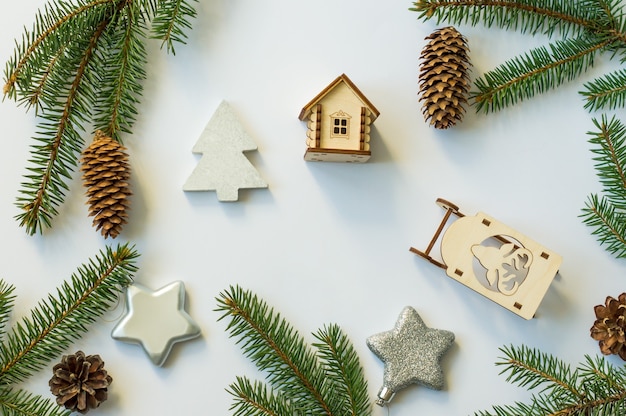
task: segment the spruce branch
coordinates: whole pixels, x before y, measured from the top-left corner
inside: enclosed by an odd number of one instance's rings
[[[593,228],[592,234],[596,236],[601,245],[610,253],[619,258],[626,258],[626,126],[614,116],[610,120],[604,115],[600,120],[594,119],[594,124],[598,130],[593,132],[589,132],[589,142],[592,146],[591,150],[594,155],[596,173],[602,186],[602,195],[593,194],[589,196],[581,215],[585,224]]]
[[[280,391],[268,391],[268,387],[264,383],[257,381],[253,382],[245,377],[237,377],[236,380],[227,390],[234,398],[233,403],[230,408],[234,416],[271,416],[298,415],[299,410],[292,405],[288,398]]]
[[[12,59],[8,61],[5,70],[6,83],[3,89],[4,95],[14,99],[17,91],[16,83],[29,85],[30,77],[23,74],[26,70],[37,73],[38,65],[43,65],[50,60],[45,58],[50,55],[50,51],[54,51],[55,45],[66,44],[71,38],[72,30],[65,30],[69,25],[75,17],[104,5],[112,5],[116,0],[96,0],[89,3],[79,5],[73,9],[69,8],[67,4],[60,1],[56,7],[46,6],[43,12],[39,11],[35,18],[32,31],[26,31],[22,38],[22,42],[18,43]]]
[[[488,27],[493,26],[509,30],[516,30],[533,35],[540,33],[552,36],[555,32],[560,35],[578,35],[597,26],[598,4],[594,1],[548,0],[524,0],[520,1],[502,0],[418,0],[410,10],[420,13],[419,17],[424,20],[434,18],[438,24],[445,21],[454,24],[484,25]]]
[[[51,225],[68,190],[67,183],[76,167],[80,152],[84,145],[82,134],[88,126],[101,130],[121,142],[123,133],[131,134],[138,110],[147,61],[145,46],[152,23],[152,33],[166,43],[168,51],[173,52],[175,43],[184,42],[195,13],[191,0],[51,0],[36,16],[31,29],[25,30],[5,68],[4,96],[15,100],[28,109],[34,108],[41,119],[35,136],[27,169],[16,203],[22,211],[15,217],[28,234],[40,233]]]
[[[594,400],[602,400],[602,397],[619,397],[626,398],[626,372],[608,364],[606,360],[602,359],[587,357],[585,359],[585,363],[580,366],[580,376],[587,380],[593,380],[590,385],[594,388],[586,388],[586,394]],[[604,396],[598,397],[594,396],[598,392],[602,392]]]
[[[621,69],[605,75],[585,84],[584,89],[581,93],[586,99],[585,108],[591,111],[613,108],[623,108],[626,104],[626,69]]]
[[[371,406],[367,399],[367,385],[356,353],[348,339],[336,325],[330,325],[319,330],[315,336],[320,343],[313,344],[315,351],[306,344],[304,338],[283,318],[254,294],[239,287],[231,287],[217,297],[218,311],[222,313],[219,319],[231,318],[226,329],[232,337],[236,337],[246,356],[252,360],[260,370],[267,372],[267,381],[270,387],[258,382],[253,383],[244,378],[238,378],[236,383],[231,385],[229,391],[235,398],[235,402],[231,408],[236,416],[251,415],[289,415],[365,416],[371,414]]]
[[[476,81],[476,87],[479,91],[473,91],[470,95],[478,111],[496,111],[554,88],[566,82],[574,79],[593,66],[595,55],[614,41],[610,39],[601,40],[582,37],[553,42],[548,48],[542,47],[532,50],[520,57],[515,58],[492,70]]]
[[[589,132],[589,143],[592,145],[591,150],[594,155],[595,166],[596,172],[602,186],[604,192],[611,203],[619,210],[626,211],[626,126],[618,119],[614,116],[609,121],[605,115],[600,120],[594,119],[593,121],[598,131],[594,132]]]
[[[410,10],[418,12],[421,20],[447,21],[454,24],[480,24],[514,30],[533,35],[543,34],[550,38],[556,35],[563,36],[546,47],[537,48],[508,61],[475,80],[475,89],[470,92],[471,102],[479,112],[498,111],[576,79],[593,67],[595,58],[601,52],[608,52],[611,58],[619,56],[622,63],[626,61],[626,18],[623,2],[618,0],[418,0]],[[614,117],[609,123],[604,115],[601,122],[593,121],[601,132],[592,134],[591,143],[597,172],[603,187],[603,195],[590,194],[582,214],[583,222],[594,229],[592,233],[606,249],[617,257],[626,257],[626,148],[624,144],[624,127]],[[626,106],[626,70],[621,69],[585,83],[580,93],[585,100],[585,108],[591,111],[621,108]]]
[[[626,216],[624,212],[618,210],[604,197],[595,194],[591,194],[586,202],[586,205],[582,212],[583,223],[593,228],[592,235],[595,235],[599,243],[604,246],[605,250],[618,258],[626,258]]]
[[[14,296],[15,287],[12,285],[0,279],[0,339],[4,336],[6,332],[6,324],[10,317],[11,312],[13,308],[15,300],[15,294]]]
[[[0,389],[0,413],[5,416],[69,416],[71,412],[57,405],[53,400],[36,395],[30,393],[22,390],[12,390],[4,387]]]
[[[542,387],[541,392],[549,391],[557,394],[570,396],[571,399],[582,399],[585,395],[579,391],[575,385],[578,375],[576,371],[572,372],[569,366],[562,361],[548,354],[523,346],[520,348],[514,348],[510,346],[501,348],[501,351],[506,355],[506,360],[498,362],[495,365],[507,367],[500,374],[508,372],[507,381],[530,390]]]
[[[42,231],[43,226],[49,227],[53,217],[58,214],[56,207],[62,203],[67,189],[66,180],[70,179],[72,170],[77,164],[77,159],[73,156],[79,152],[84,143],[80,134],[81,124],[87,121],[92,94],[82,83],[96,45],[110,21],[108,19],[101,22],[95,29],[86,43],[81,48],[78,56],[65,62],[71,69],[67,72],[59,68],[58,81],[54,86],[64,89],[67,79],[71,80],[64,100],[59,108],[45,106],[42,117],[45,121],[41,125],[41,131],[34,139],[40,143],[32,146],[32,157],[29,162],[33,165],[27,169],[32,173],[26,176],[27,182],[23,182],[16,204],[24,211],[15,217],[30,235]],[[52,103],[55,99],[54,95],[48,99]],[[65,74],[65,79],[59,78]]]
[[[115,249],[108,247],[87,263],[78,268],[68,281],[64,282],[55,293],[40,301],[37,307],[31,310],[30,315],[25,317],[9,330],[0,350],[0,385],[10,385],[24,381],[35,372],[41,369],[52,359],[57,356],[82,334],[95,319],[103,314],[116,300],[121,290],[131,283],[132,276],[136,269],[134,262],[138,255],[134,249],[127,245],[118,245]]]
[[[0,281],[0,414],[7,416],[68,416],[71,412],[57,405],[55,401],[17,388],[15,384],[23,382],[59,355],[75,340],[87,331],[87,327],[106,311],[116,300],[121,290],[131,283],[136,268],[135,264],[138,254],[131,245],[125,244],[114,248],[108,247],[79,268],[71,277],[57,288],[56,292],[41,300],[31,312],[6,331],[5,327],[14,303],[14,287],[3,280]]]
[[[318,355],[325,364],[327,369],[327,376],[334,387],[335,394],[339,397],[342,408],[339,414],[346,415],[360,415],[363,409],[368,409],[370,401],[367,392],[367,383],[363,376],[358,356],[350,341],[337,324],[331,324],[319,329],[314,335],[319,342],[312,345],[318,349]]]
[[[190,20],[196,17],[196,11],[189,1],[183,0],[162,0],[157,6],[153,23],[153,37],[162,40],[162,46],[166,46],[168,52],[175,54],[174,44],[177,43],[185,44],[187,37],[186,32],[191,29]],[[190,0],[194,3],[198,0]]]
[[[132,133],[132,127],[136,119],[137,109],[143,89],[142,83],[146,77],[145,67],[147,63],[147,54],[145,48],[145,42],[147,29],[142,14],[137,10],[130,8],[126,8],[120,12],[116,28],[107,34],[107,41],[108,47],[100,50],[94,65],[103,68],[98,84],[93,86],[98,92],[95,104],[94,126],[97,130],[101,130],[108,136],[122,142],[121,133]]]
[[[504,368],[501,374],[507,374],[507,381],[530,390],[539,389],[538,393],[532,395],[530,404],[518,403],[512,405],[494,405],[491,411],[480,411],[473,414],[483,416],[533,416],[564,415],[575,416],[624,414],[626,410],[626,367],[612,367],[602,356],[594,359],[586,355],[584,363],[580,364],[573,370],[565,363],[551,355],[525,346],[518,347],[509,346],[499,349],[505,355],[495,364]]]
[[[532,35],[543,34],[550,38],[557,35],[562,36],[547,47],[537,48],[504,63],[476,80],[477,91],[470,93],[477,111],[497,111],[578,78],[593,66],[595,56],[600,52],[610,52],[612,56],[626,53],[626,20],[619,0],[427,0],[421,0],[414,3],[413,11],[419,12],[419,18],[425,20],[433,19],[458,24],[482,25],[518,31]],[[621,102],[615,97],[596,101],[587,108],[602,104],[615,105]],[[597,94],[602,97],[600,81],[593,91],[582,92],[586,96]]]

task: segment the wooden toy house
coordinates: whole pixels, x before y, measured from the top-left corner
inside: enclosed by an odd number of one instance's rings
[[[343,73],[332,82],[308,103],[303,107],[298,118],[302,121],[307,120],[307,149],[303,159],[307,161],[347,162],[366,162],[371,156],[369,143],[370,139],[370,125],[379,116],[379,112],[347,76]]]
[[[510,227],[487,215],[480,212],[473,216],[467,216],[460,212],[457,206],[439,197],[437,202],[446,212],[435,234],[424,252],[412,247],[409,250],[444,270],[447,275],[525,319],[533,318],[538,307],[558,271],[562,261],[561,256],[546,248]],[[459,218],[451,223],[441,238],[440,249],[442,261],[433,258],[430,253],[445,227],[452,214]]]

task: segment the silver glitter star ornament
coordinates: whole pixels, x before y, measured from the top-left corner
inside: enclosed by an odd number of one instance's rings
[[[160,289],[153,291],[136,283],[127,288],[126,296],[127,306],[125,315],[113,330],[112,337],[117,340],[130,343],[140,344],[153,363],[158,366],[163,365],[175,343],[191,339],[200,335],[200,329],[185,310],[185,290],[183,282],[175,281]]]
[[[420,384],[432,389],[441,390],[444,386],[444,379],[441,364],[441,359],[454,342],[454,334],[450,331],[428,328],[415,309],[407,306],[403,310],[392,330],[374,335],[367,338],[367,344],[371,351],[384,362],[384,380],[376,401],[378,405],[382,406],[389,402],[397,391],[406,387],[411,384]]]

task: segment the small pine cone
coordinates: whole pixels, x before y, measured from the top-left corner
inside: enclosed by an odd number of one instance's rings
[[[446,129],[455,125],[457,121],[461,121],[465,111],[464,106],[467,102],[467,97],[470,86],[468,70],[470,66],[468,54],[469,49],[465,37],[458,32],[454,27],[450,26],[435,31],[425,39],[430,41],[422,51],[420,58],[422,60],[419,78],[420,92],[420,101],[423,101],[422,110],[425,120],[438,129]]]
[[[90,409],[96,408],[107,399],[109,386],[112,382],[112,378],[104,368],[104,363],[99,355],[85,355],[81,350],[75,354],[63,356],[61,362],[53,367],[53,375],[49,382],[50,390],[56,397],[56,403],[71,411],[77,411],[85,415]]]
[[[598,305],[594,308],[596,319],[590,330],[592,339],[599,341],[599,345],[601,352],[605,355],[617,354],[626,362],[626,293],[621,293],[617,299],[609,296],[606,298],[605,305]]]
[[[127,223],[127,211],[129,204],[129,198],[132,193],[129,186],[130,168],[125,147],[115,140],[107,136],[101,131],[96,131],[92,144],[82,153],[81,166],[84,185],[87,189],[86,193],[88,197],[89,215],[94,217],[93,224],[105,238],[111,237],[116,238],[121,231],[123,225]]]

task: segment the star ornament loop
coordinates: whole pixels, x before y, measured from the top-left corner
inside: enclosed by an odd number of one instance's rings
[[[384,363],[384,380],[376,401],[378,405],[382,406],[389,402],[397,391],[413,384],[419,384],[432,389],[441,390],[444,386],[444,378],[441,366],[441,359],[454,343],[455,336],[451,331],[428,328],[415,309],[407,306],[403,310],[392,330],[380,333],[369,337],[366,342],[371,351]]]
[[[138,284],[133,284],[127,288],[126,296],[127,306],[125,315],[112,331],[112,337],[117,340],[129,343],[140,344],[153,363],[158,366],[162,366],[175,343],[192,339],[200,335],[201,330],[185,310],[185,300],[186,294],[183,282],[175,281],[155,291],[149,289]]]

